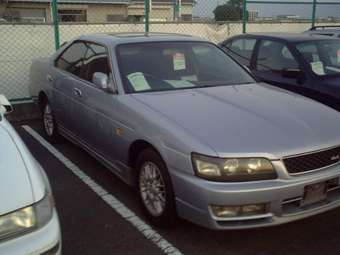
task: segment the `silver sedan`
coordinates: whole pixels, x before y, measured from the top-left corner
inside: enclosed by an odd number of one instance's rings
[[[215,45],[202,39],[186,36],[159,34],[100,34],[83,36],[66,44],[51,59],[39,60],[32,64],[30,92],[42,110],[45,135],[53,142],[59,142],[65,137],[85,149],[126,182],[138,188],[140,200],[146,214],[155,225],[173,225],[176,215],[211,229],[253,228],[280,224],[314,215],[339,206],[340,202],[339,178],[340,174],[340,117],[339,113],[321,104],[306,98],[266,84],[256,82],[253,76]]]

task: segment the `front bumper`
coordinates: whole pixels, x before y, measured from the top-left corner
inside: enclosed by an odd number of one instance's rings
[[[290,176],[286,171],[281,161],[276,161],[274,164],[279,173],[279,178],[275,180],[237,183],[220,183],[208,181],[199,178],[174,169],[170,171],[175,193],[177,210],[179,216],[202,226],[213,229],[242,229],[272,226],[290,222],[321,213],[340,206],[340,185],[331,189],[327,193],[327,200],[307,207],[301,207],[299,202],[303,199],[305,187],[309,185],[340,178],[340,164],[311,173],[307,173],[295,176]],[[248,205],[250,204],[267,204],[267,210],[265,214],[253,216],[230,218],[219,218],[215,216],[210,208],[211,205],[232,206]]]
[[[21,236],[17,238],[11,239],[7,241],[0,242],[0,254],[23,255],[21,254],[48,255],[61,255],[61,238],[60,231],[59,222],[56,210],[54,210],[52,219],[44,226],[37,230]]]

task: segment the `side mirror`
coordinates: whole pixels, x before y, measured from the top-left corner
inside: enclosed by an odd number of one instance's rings
[[[104,91],[108,90],[109,84],[109,79],[108,75],[100,72],[95,72],[93,75],[93,81],[94,85],[95,85],[100,89],[104,90]]]
[[[297,69],[286,69],[282,71],[282,77],[287,78],[293,79],[297,79],[301,78],[302,74],[301,70]]]
[[[10,113],[14,110],[12,106],[8,100],[5,96],[0,94],[0,113],[2,114],[6,114]]]

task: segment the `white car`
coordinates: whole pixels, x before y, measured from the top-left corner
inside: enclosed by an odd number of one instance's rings
[[[49,182],[45,173],[30,153],[23,142],[4,116],[8,112],[12,111],[12,107],[6,98],[0,94],[0,201],[0,255],[21,255],[26,254],[53,255],[57,255],[61,254],[61,237],[58,216],[54,204]]]

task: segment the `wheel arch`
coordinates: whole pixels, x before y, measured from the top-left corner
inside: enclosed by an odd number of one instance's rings
[[[144,150],[148,148],[154,150],[161,158],[164,162],[165,162],[160,152],[154,145],[147,141],[142,139],[138,139],[131,144],[128,151],[128,165],[133,168],[136,166],[137,159],[140,153]]]

